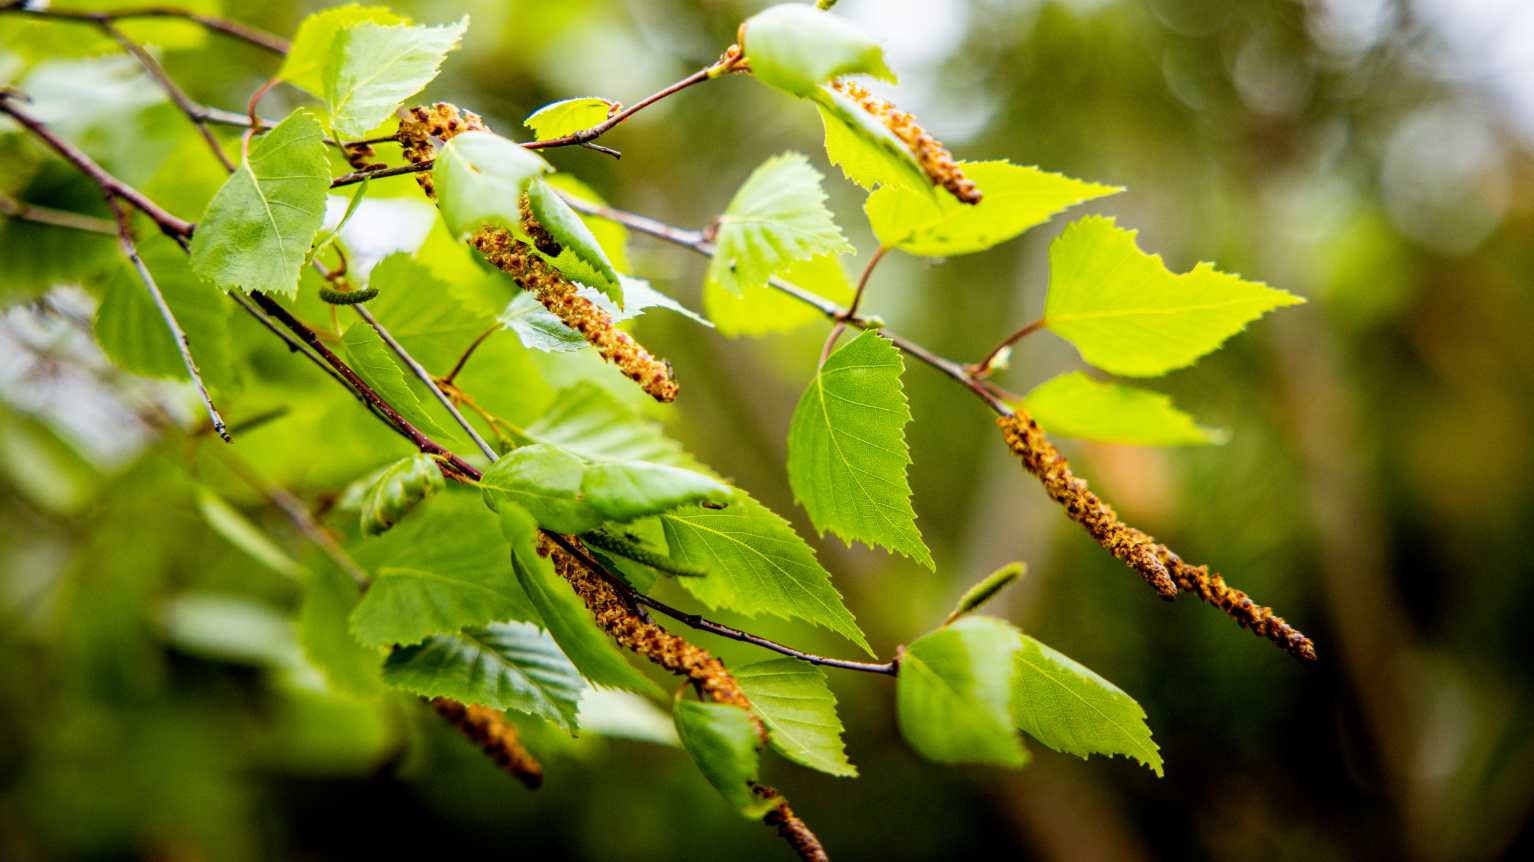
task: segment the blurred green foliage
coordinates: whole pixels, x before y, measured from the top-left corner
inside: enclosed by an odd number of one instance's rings
[[[1081,761],[1034,747],[1025,770],[933,767],[898,739],[892,686],[879,676],[832,676],[859,782],[762,763],[838,858],[943,858],[1001,852],[1049,858],[1481,858],[1534,849],[1533,571],[1534,431],[1534,137],[1528,78],[1500,86],[1496,51],[1464,52],[1476,37],[1530,63],[1527,10],[1399,0],[1145,0],[1052,2],[843,0],[837,7],[887,41],[907,106],[964,158],[1002,158],[1130,188],[1092,207],[1129,225],[1179,273],[1203,258],[1311,300],[1157,385],[1207,425],[1230,430],[1227,445],[1179,450],[1068,444],[1079,470],[1131,521],[1222,572],[1316,638],[1323,661],[1303,668],[1189,598],[1167,608],[1068,523],[1019,469],[969,394],[918,367],[906,374],[916,513],[939,574],[901,558],[823,540],[814,543],[880,654],[936,624],[979,574],[1018,557],[1030,575],[986,608],[1112,679],[1146,708],[1167,768],[1163,781],[1121,759]],[[202,437],[160,432],[135,414],[146,401],[192,416],[181,391],[111,378],[59,303],[52,314],[18,304],[0,325],[0,858],[328,858],[376,853],[520,853],[577,858],[783,858],[769,830],[743,823],[674,748],[524,728],[549,780],[531,795],[410,701],[358,702],[330,693],[283,638],[300,590],[210,526],[197,502],[211,488],[313,570],[326,565]],[[632,101],[713,59],[759,2],[431,2],[394,4],[433,23],[470,13],[475,25],[429,95],[472,107],[508,135],[539,105],[578,95]],[[724,80],[666,101],[605,138],[622,160],[572,148],[548,156],[612,202],[684,225],[706,225],[760,161],[790,148],[816,154],[839,222],[865,255],[876,246],[859,211],[864,195],[822,163],[815,113],[748,81]],[[789,416],[814,366],[823,330],[731,342],[654,313],[637,330],[675,364],[688,389],[667,425],[693,452],[812,535],[783,472]],[[235,419],[282,406],[284,418],[238,435],[249,468],[312,501],[333,499],[356,477],[406,454],[401,443],[262,330],[236,318],[230,332],[252,373]],[[880,271],[867,308],[943,354],[972,358],[1042,310],[1049,225],[996,252],[937,263],[892,258]],[[133,103],[148,88],[108,56],[94,78],[43,76],[62,131],[178,214],[198,213],[222,176],[170,106]],[[588,354],[536,355],[501,337],[457,381],[489,408],[522,425],[541,413],[556,386],[595,375]],[[276,67],[271,57],[228,40],[190,40],[174,29],[163,63],[199,102],[237,110]],[[80,279],[114,263],[112,243],[0,220],[1,272],[0,299],[36,296],[36,259],[64,259]],[[93,190],[16,134],[0,135],[0,192],[23,201],[105,216]],[[51,25],[0,18],[0,71],[22,69],[25,54],[107,49]],[[636,239],[632,269],[697,307],[706,261]],[[1070,347],[1042,336],[1020,342],[999,382],[1018,391],[1080,364]],[[225,3],[230,16],[290,35],[306,5]],[[834,636],[769,620],[759,631],[819,651],[843,649]],[[475,272],[443,235],[423,258],[442,277]],[[709,641],[733,665],[762,658],[745,646]],[[278,117],[303,97],[278,89],[262,106]]]

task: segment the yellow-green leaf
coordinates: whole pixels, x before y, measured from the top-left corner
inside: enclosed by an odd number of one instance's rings
[[[798,96],[805,96],[818,85],[837,77],[849,74],[867,74],[890,81],[896,80],[894,74],[885,63],[882,48],[845,19],[800,3],[775,5],[745,21],[741,28],[743,50],[754,78]]]
[[[951,196],[890,186],[877,189],[867,199],[864,208],[874,232],[882,244],[918,255],[938,257],[982,251],[1014,237],[1071,206],[1118,192],[1120,188],[1081,181],[1033,167],[1015,165],[1002,161],[960,163],[967,177],[974,181],[984,193],[979,205],[962,204]]]
[[[1025,395],[1021,404],[1043,427],[1058,435],[1115,443],[1158,446],[1197,445],[1223,442],[1225,434],[1219,430],[1202,427],[1190,416],[1173,405],[1169,395],[1113,382],[1096,380],[1080,371],[1061,375],[1044,382]]]
[[[1214,269],[1213,264],[1201,263],[1185,274],[1174,274],[1165,267],[1159,255],[1149,255],[1137,248],[1135,231],[1119,228],[1112,219],[1092,216],[1071,224],[1050,248],[1051,281],[1044,315],[1049,329],[1074,344],[1087,362],[1112,373],[1130,376],[1156,376],[1191,364],[1270,310],[1303,302],[1300,297]]]
[[[396,14],[384,6],[363,6],[354,2],[309,14],[301,23],[277,76],[283,80],[318,97],[324,97],[324,80],[323,73],[331,55],[335,40],[343,28],[362,22],[370,22],[383,25],[409,23],[409,19]]]
[[[1018,669],[1015,711],[1019,728],[1052,749],[1086,759],[1089,754],[1122,755],[1134,758],[1161,777],[1162,759],[1146,722],[1145,712],[1135,700],[1096,673],[1025,634],[1016,658]]]
[[[436,76],[447,53],[457,46],[470,21],[466,16],[454,23],[441,26],[382,25],[365,20],[345,26],[336,37],[324,72],[324,92],[330,111],[330,125],[341,135],[359,137],[378,127],[408,98],[422,90]]]
[[[715,253],[707,273],[707,282],[737,293],[746,288],[763,286],[769,277],[789,264],[827,253],[845,253],[853,250],[835,224],[825,202],[820,175],[800,153],[784,153],[761,164],[742,185],[719,220]]]
[[[526,118],[522,124],[533,131],[536,140],[547,140],[557,138],[593,127],[605,121],[614,103],[598,97],[580,97],[556,101],[540,108]]]

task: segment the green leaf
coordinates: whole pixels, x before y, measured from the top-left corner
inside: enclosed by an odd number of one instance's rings
[[[755,336],[788,331],[825,318],[819,310],[768,285],[743,288],[738,295],[717,284],[706,283],[704,287],[704,308],[721,333],[732,337],[741,335]],[[835,255],[827,254],[792,263],[778,272],[778,277],[788,283],[842,305],[849,302],[854,290]]]
[[[704,502],[723,504],[731,499],[732,491],[729,487],[703,474],[673,466],[635,461],[613,461],[594,464],[588,467],[581,478],[581,493],[589,505],[607,520],[625,522],[660,513],[685,505]]]
[[[180,593],[165,601],[159,609],[158,621],[166,640],[182,652],[218,661],[257,667],[285,669],[295,667],[301,654],[294,641],[292,621],[275,608],[265,603],[242,596],[200,591]]]
[[[1005,161],[960,163],[966,175],[982,189],[984,196],[979,205],[962,204],[949,195],[938,195],[896,187],[877,188],[868,198],[864,208],[874,232],[883,245],[918,255],[940,257],[981,251],[1011,239],[1073,205],[1123,191],[1119,188],[1086,182],[1031,167],[1013,165]]]
[[[945,625],[951,624],[959,618],[976,610],[1023,576],[1027,570],[1026,564],[1019,562],[1012,562],[996,570],[971,587],[960,599],[953,610],[945,621]]]
[[[825,146],[829,160],[840,167],[849,180],[868,190],[878,186],[896,186],[933,195],[933,186],[920,164],[904,142],[852,99],[827,87],[819,87],[808,96],[817,104],[825,131]]]
[[[470,20],[465,16],[456,23],[440,26],[383,25],[369,21],[348,24],[336,36],[324,74],[324,94],[329,107],[331,127],[339,134],[349,137],[362,137],[388,119],[404,100],[419,92],[436,77],[446,54],[457,46]]]
[[[342,29],[361,22],[370,22],[383,25],[409,23],[408,19],[397,15],[384,6],[362,6],[355,3],[350,3],[343,6],[332,7],[306,16],[301,23],[277,76],[283,80],[318,97],[324,97],[324,70],[331,55],[334,43]]]
[[[535,178],[527,188],[530,210],[535,219],[561,244],[566,251],[584,264],[601,278],[595,286],[621,306],[623,302],[623,293],[619,275],[595,236],[578,214],[551,187]]]
[[[681,747],[673,719],[649,699],[621,690],[592,688],[585,691],[580,704],[579,719],[582,732],[672,747]]]
[[[197,506],[204,519],[214,531],[251,557],[279,574],[300,581],[307,577],[308,571],[242,514],[208,488],[199,486],[197,490]]]
[[[93,331],[103,350],[118,367],[140,374],[183,380],[189,377],[172,335],[137,271],[125,263],[113,276],[93,319]],[[229,359],[229,318],[232,304],[224,297],[207,289],[192,271],[186,256],[168,240],[153,238],[140,244],[140,255],[188,339],[188,346],[205,380],[214,387],[232,379],[234,372]]]
[[[39,296],[61,283],[96,283],[101,273],[128,273],[116,236],[84,233],[80,231],[13,218],[0,218],[0,260],[4,261],[4,277],[0,279],[0,302],[7,305]],[[30,204],[111,218],[105,211],[100,188],[61,160],[46,160],[26,182],[6,180],[6,193]],[[140,248],[147,258],[161,241],[146,237]]]
[[[531,292],[519,291],[498,318],[503,327],[515,333],[525,347],[546,352],[569,352],[589,348],[589,344],[580,333],[567,326],[544,307]],[[653,288],[645,280],[621,275],[625,305],[621,310],[604,294],[593,288],[582,285],[576,289],[578,293],[604,310],[616,323],[638,317],[648,309],[658,307],[674,311],[705,326],[713,326],[711,322]]]
[[[829,253],[844,253],[854,250],[842,235],[825,206],[820,175],[800,153],[786,153],[770,159],[757,168],[737,192],[719,221],[716,239],[717,250],[710,263],[706,281],[738,294],[743,289],[765,285],[768,277],[790,263]]]
[[[582,676],[547,633],[530,623],[508,622],[430,638],[420,644],[396,649],[384,663],[383,676],[388,684],[425,697],[446,697],[495,709],[512,710],[544,718],[573,733],[577,728],[578,703],[587,686]]]
[[[479,484],[491,499],[505,499],[528,511],[541,527],[566,535],[584,533],[598,526],[604,519],[585,499],[580,491],[586,461],[567,450],[550,444],[534,444],[517,448],[498,459],[483,475]]]
[[[348,327],[342,338],[342,345],[349,364],[364,381],[413,425],[427,435],[435,437],[443,436],[446,432],[424,409],[420,401],[406,379],[391,350],[372,327],[363,320]]]
[[[376,536],[386,532],[429,496],[444,488],[445,482],[437,461],[432,457],[423,453],[416,453],[398,460],[384,469],[374,480],[363,495],[360,511],[361,530],[365,535]]]
[[[374,574],[374,580],[352,616],[352,631],[361,642],[370,646],[417,643],[428,635],[452,632],[460,628],[509,619],[532,620],[538,619],[509,562],[509,547],[500,529],[498,518],[467,493],[440,493],[417,515],[382,537],[365,541],[353,554],[358,563]]]
[[[1302,298],[1216,270],[1211,263],[1200,263],[1186,274],[1168,272],[1159,255],[1148,255],[1137,248],[1135,231],[1119,228],[1111,218],[1087,217],[1069,226],[1050,248],[1051,280],[1045,312],[1047,327],[1076,346],[1086,361],[1111,373],[1129,376],[1156,376],[1193,363],[1270,310],[1303,302]]]
[[[885,62],[881,47],[842,17],[819,11],[805,4],[792,3],[774,6],[750,18],[741,27],[743,47],[752,75],[763,82],[798,96],[808,95],[818,85],[839,76],[851,74],[867,74],[892,82],[896,78]]]
[[[593,127],[607,120],[614,103],[598,97],[579,97],[557,101],[543,106],[527,117],[523,124],[534,132],[536,141],[557,138]]]
[[[321,126],[309,112],[299,109],[270,131],[258,137],[250,147],[249,154],[212,199],[191,242],[192,268],[201,278],[226,290],[264,291],[292,298],[297,294],[300,272],[312,243],[322,224],[330,175]]]
[[[952,764],[975,763],[1020,767],[1028,757],[1017,734],[1011,712],[1017,668],[1015,658],[1020,649],[1019,632],[1007,622],[984,616],[970,616],[915,640],[904,650],[897,679],[897,712],[902,735],[917,752],[933,761]]]
[[[916,525],[906,473],[911,460],[904,433],[911,416],[901,383],[904,366],[900,351],[875,331],[866,331],[833,353],[808,386],[795,411],[788,438],[788,473],[794,493],[822,535],[828,529],[849,542],[856,540],[898,551],[930,569],[936,567]]]
[[[488,316],[471,309],[466,295],[468,286],[451,285],[439,278],[424,264],[403,253],[393,253],[379,261],[369,273],[368,286],[379,291],[379,296],[368,303],[367,308],[422,365],[437,374],[445,374],[463,352],[493,322]]]
[[[751,616],[768,615],[801,619],[832,630],[873,654],[861,630],[811,549],[784,520],[740,490],[731,505],[725,510],[690,507],[660,515],[673,559],[708,572],[706,577],[677,579],[681,585],[711,608],[727,608]]]
[[[582,218],[601,244],[603,249],[616,268],[621,272],[630,270],[626,249],[628,233],[627,227],[616,221],[600,217],[583,215]],[[545,182],[558,191],[568,200],[576,200],[599,206],[606,206],[606,200],[582,180],[568,173],[557,173],[544,178]]]
[[[1086,758],[1089,754],[1122,755],[1133,758],[1153,771],[1159,777],[1163,775],[1162,759],[1145,720],[1145,712],[1135,700],[1096,673],[1034,639],[1023,634],[1017,658],[1018,674],[1014,708],[1018,727],[1053,750]]]
[[[360,587],[336,567],[323,565],[316,568],[308,582],[298,616],[298,641],[309,661],[319,668],[334,690],[357,697],[372,697],[383,690],[380,669],[382,654],[378,649],[364,646],[351,634],[348,622],[360,598]]]
[[[706,778],[737,811],[751,819],[759,819],[776,804],[775,800],[757,799],[750,786],[757,778],[759,766],[756,732],[748,712],[734,705],[677,699],[673,711],[677,732],[682,744]]]
[[[789,759],[801,765],[837,776],[855,777],[858,771],[847,759],[842,741],[843,725],[836,712],[836,700],[828,685],[823,671],[792,657],[755,663],[734,669],[734,675],[756,712],[769,729],[771,746]]]
[[[538,554],[536,548],[537,525],[526,511],[515,505],[503,504],[499,511],[503,533],[511,544],[511,560],[518,579],[545,627],[565,654],[592,684],[628,689],[658,696],[662,694],[660,688],[631,665],[617,649],[610,638],[597,627],[590,613],[568,583],[558,576],[550,560]]]
[[[457,135],[441,146],[433,167],[433,179],[442,216],[455,237],[463,238],[484,225],[492,225],[509,229],[519,229],[521,220],[520,199],[534,177],[553,170],[542,157],[507,139],[486,131],[469,131]]]
[[[608,391],[593,383],[584,382],[563,390],[556,395],[550,408],[538,419],[526,427],[525,434],[534,441],[558,445],[588,460],[629,460],[671,465],[709,473],[702,464],[684,451],[680,444],[664,435],[658,425],[640,417]]]
[[[1153,446],[1198,445],[1224,442],[1225,435],[1221,430],[1202,427],[1190,416],[1174,406],[1168,395],[1113,382],[1099,381],[1080,371],[1057,376],[1039,385],[1022,398],[1021,406],[1054,434],[1106,442]]]

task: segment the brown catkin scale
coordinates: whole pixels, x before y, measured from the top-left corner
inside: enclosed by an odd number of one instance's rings
[[[1098,542],[1143,575],[1165,598],[1174,597],[1179,587],[1229,615],[1241,625],[1270,640],[1289,653],[1308,662],[1317,658],[1313,643],[1267,607],[1257,604],[1246,593],[1228,586],[1218,574],[1211,575],[1206,566],[1191,566],[1164,545],[1156,542],[1146,534],[1118,521],[1112,509],[1087,489],[1086,482],[1072,475],[1067,462],[1032,419],[1022,412],[997,419],[1009,446],[1022,460],[1025,468],[1042,482],[1051,498],[1065,506],[1068,516],[1082,524]],[[1171,596],[1166,593],[1165,584],[1171,584]]]
[[[386,167],[384,164],[376,161],[376,152],[370,144],[354,143],[343,146],[343,154],[346,161],[353,169],[358,171]]]
[[[445,141],[465,131],[487,130],[487,126],[478,115],[445,102],[437,102],[430,107],[416,106],[409,109],[395,136],[401,147],[402,155],[412,164],[421,165],[435,158],[436,149],[435,140]],[[428,196],[435,198],[434,187],[430,173],[424,171],[416,174],[416,179]]]
[[[940,185],[962,203],[974,205],[980,203],[983,195],[974,182],[966,177],[961,167],[942,143],[924,130],[913,115],[897,108],[892,103],[873,95],[864,87],[854,82],[838,79],[831,82],[832,89],[858,103],[862,109],[875,117],[909,148],[928,177],[936,185]]]
[[[729,704],[747,711],[762,745],[768,744],[769,735],[738,683],[720,660],[701,648],[641,617],[608,580],[587,568],[581,561],[544,535],[539,535],[538,553],[551,558],[557,573],[569,583],[588,608],[597,624],[623,647],[690,681],[702,700]],[[772,827],[805,862],[826,862],[829,858],[816,836],[774,788],[754,783],[751,790],[759,799],[777,799],[777,804],[764,815],[763,822]]]
[[[1123,523],[1109,506],[1088,489],[1087,482],[1071,473],[1067,459],[1048,440],[1035,422],[1024,413],[998,419],[1009,447],[1019,455],[1026,469],[1040,480],[1051,498],[1062,505],[1070,518],[1083,525],[1095,541],[1139,573],[1166,600],[1174,599],[1178,591],[1165,565],[1156,553],[1156,544],[1150,536]]]
[[[542,784],[543,772],[541,765],[521,743],[516,729],[502,713],[484,706],[464,704],[451,699],[438,697],[431,702],[439,715],[459,729],[469,740],[478,746],[500,768],[517,778],[530,789],[537,789]]]
[[[754,783],[751,788],[757,797],[764,800],[778,800],[777,804],[762,818],[765,824],[776,829],[778,833],[804,862],[829,862],[829,857],[818,838],[774,788]]]
[[[579,293],[576,286],[534,252],[530,246],[517,240],[507,230],[487,227],[472,235],[469,243],[493,265],[510,275],[522,288],[529,291],[564,324],[580,333],[606,361],[616,366],[655,399],[664,402],[675,401],[679,388],[673,377],[670,364],[653,356],[624,331],[616,327],[608,313]]]
[[[1182,590],[1196,594],[1203,601],[1222,610],[1242,626],[1271,641],[1287,652],[1305,661],[1315,661],[1317,656],[1313,642],[1267,607],[1254,602],[1245,592],[1227,585],[1218,573],[1211,574],[1207,566],[1193,566],[1186,563],[1166,546],[1157,544],[1157,552]]]
[[[577,559],[544,536],[539,536],[539,553],[552,559],[557,573],[569,583],[588,608],[598,625],[623,647],[646,658],[675,675],[688,678],[702,700],[731,704],[750,711],[751,705],[740,686],[718,658],[654,623],[641,618],[610,582],[590,570]],[[752,720],[765,740],[765,729],[753,713]]]

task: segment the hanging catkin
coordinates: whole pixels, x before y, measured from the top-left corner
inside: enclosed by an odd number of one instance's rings
[[[516,777],[530,789],[536,789],[542,784],[543,772],[541,765],[521,743],[516,729],[501,712],[480,705],[467,705],[451,699],[439,697],[431,703],[440,716],[456,727],[472,742],[478,746],[497,766]]]
[[[966,177],[961,167],[942,143],[923,128],[912,114],[901,110],[888,101],[873,95],[864,87],[852,81],[840,79],[831,82],[832,89],[856,102],[862,109],[876,118],[909,148],[921,167],[933,184],[941,186],[962,203],[977,204],[982,200],[982,192],[973,181]]]
[[[1000,417],[997,421],[1010,448],[1018,455],[1026,469],[1040,480],[1050,497],[1063,506],[1070,518],[1082,524],[1097,542],[1140,573],[1165,599],[1175,598],[1179,588],[1224,611],[1243,626],[1274,642],[1288,653],[1307,661],[1317,658],[1313,643],[1269,609],[1252,601],[1245,593],[1228,586],[1218,574],[1211,575],[1205,566],[1190,566],[1168,548],[1143,532],[1128,526],[1118,519],[1113,509],[1089,490],[1086,481],[1073,475],[1065,458],[1027,414],[1020,411],[1016,415]]]
[[[769,738],[768,730],[756,715],[742,689],[720,660],[705,650],[640,617],[609,581],[588,568],[586,564],[544,535],[539,535],[538,552],[552,559],[556,572],[568,582],[583,601],[599,626],[624,647],[675,674],[689,680],[702,700],[729,704],[747,711],[761,744],[765,745]],[[805,862],[826,862],[829,858],[818,839],[777,790],[766,785],[753,783],[751,789],[759,799],[778,801],[763,818]],[[571,544],[579,549],[578,540],[570,538]]]
[[[577,292],[579,288],[507,229],[487,226],[475,232],[468,242],[492,264],[508,274],[521,287],[528,291],[566,326],[578,332],[608,362],[617,367],[658,401],[669,402],[676,399],[679,390],[669,363],[654,356],[627,333],[617,327],[608,312]],[[413,106],[402,121],[396,136],[405,157],[413,164],[424,164],[435,157],[437,141],[445,141],[465,131],[487,129],[480,116],[440,101],[429,108]],[[559,243],[533,215],[525,195],[519,200],[522,229],[534,240],[537,250],[554,257],[561,251]],[[434,186],[428,171],[415,174],[427,196],[435,198]]]

